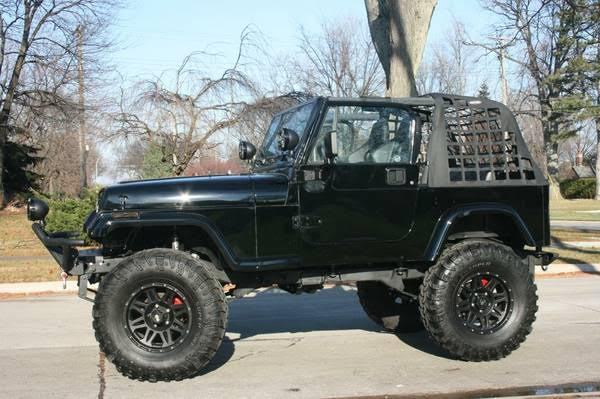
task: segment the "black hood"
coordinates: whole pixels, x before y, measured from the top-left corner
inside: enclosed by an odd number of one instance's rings
[[[239,206],[251,206],[257,203],[284,203],[287,195],[288,183],[287,177],[281,174],[243,174],[239,175],[184,177],[123,182],[106,188],[100,194],[98,205],[100,211],[109,211],[127,209],[162,209],[169,208],[184,209],[200,207]]]

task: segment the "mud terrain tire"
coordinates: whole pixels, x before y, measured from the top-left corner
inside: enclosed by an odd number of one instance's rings
[[[421,316],[426,329],[433,340],[455,357],[468,361],[485,361],[503,358],[519,347],[531,331],[537,309],[536,287],[526,264],[510,247],[491,241],[464,241],[449,248],[444,252],[436,264],[427,271],[421,288],[419,301]]]
[[[186,253],[163,249],[152,249],[139,252],[124,260],[110,273],[101,280],[93,309],[93,324],[97,341],[108,359],[115,364],[118,371],[129,378],[146,381],[161,381],[180,380],[197,375],[211,359],[221,344],[225,332],[228,308],[221,284],[213,277],[212,264],[195,258]]]

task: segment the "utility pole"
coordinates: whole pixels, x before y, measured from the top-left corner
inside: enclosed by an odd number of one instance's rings
[[[600,201],[600,114],[595,117],[596,136],[597,140],[596,149],[597,150],[596,157],[596,163],[595,167],[596,177],[596,190],[595,199]],[[596,83],[596,105],[600,107],[600,78]],[[600,65],[600,43],[598,43],[596,53],[596,62]],[[600,34],[600,29],[598,29],[598,33]]]
[[[80,195],[82,195],[84,190],[87,188],[87,157],[89,148],[86,143],[86,129],[84,79],[83,50],[83,40],[84,30],[83,25],[78,25],[76,30],[77,48],[77,61],[78,95],[79,117],[79,144],[80,166]]]
[[[497,41],[499,50],[498,55],[500,67],[500,76],[502,88],[502,104],[508,105],[509,98],[508,89],[508,85],[506,77],[504,61],[505,59],[505,54],[506,46],[504,38],[498,36]]]

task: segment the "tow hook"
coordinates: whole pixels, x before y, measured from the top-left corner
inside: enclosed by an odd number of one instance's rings
[[[63,286],[63,290],[66,290],[67,286],[67,281],[68,275],[67,273],[63,271],[60,276],[61,276]]]

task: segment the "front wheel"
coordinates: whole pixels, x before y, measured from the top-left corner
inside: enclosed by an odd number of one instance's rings
[[[455,245],[446,250],[438,262],[427,271],[420,293],[420,311],[423,322],[432,339],[454,356],[469,361],[479,361],[496,360],[504,357],[520,346],[532,329],[537,309],[537,301],[536,288],[526,263],[510,248],[499,243],[483,241],[466,241]]]
[[[140,252],[124,260],[110,273],[102,279],[94,304],[93,323],[100,348],[115,365],[118,371],[133,379],[153,381],[181,380],[196,375],[211,359],[220,345],[224,335],[227,317],[227,307],[221,284],[213,277],[211,264],[194,258],[185,253],[162,249],[154,249]]]

